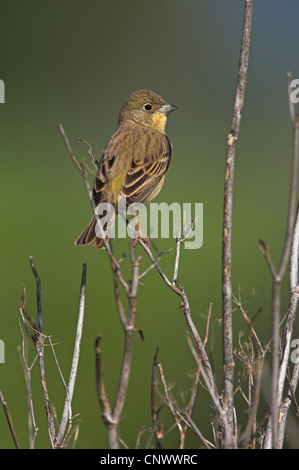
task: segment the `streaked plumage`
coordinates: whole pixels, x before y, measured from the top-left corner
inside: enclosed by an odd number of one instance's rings
[[[168,113],[177,108],[166,103],[162,97],[151,91],[145,90],[136,90],[131,95],[120,111],[118,126],[115,132],[109,140],[103,152],[96,175],[93,192],[93,198],[96,206],[100,203],[109,202],[115,206],[117,213],[117,206],[118,198],[122,196],[126,197],[126,207],[133,203],[140,203],[147,204],[160,192],[172,158],[172,149],[170,141],[164,131]],[[97,248],[104,248],[104,241],[95,234],[96,217],[93,217],[89,224],[76,241],[77,246],[93,243]]]

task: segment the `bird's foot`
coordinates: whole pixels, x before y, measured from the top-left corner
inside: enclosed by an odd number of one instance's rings
[[[141,239],[149,248],[151,245],[150,239],[148,235],[143,233],[142,231],[139,231],[137,236],[133,241],[133,248],[135,248],[137,244],[139,239]]]

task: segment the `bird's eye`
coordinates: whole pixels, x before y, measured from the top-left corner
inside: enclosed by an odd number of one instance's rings
[[[152,105],[150,104],[145,104],[144,107],[145,110],[150,111],[152,109]]]

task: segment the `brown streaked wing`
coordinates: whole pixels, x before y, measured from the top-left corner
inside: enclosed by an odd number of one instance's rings
[[[146,146],[148,151],[143,160],[136,161],[133,157],[130,169],[128,171],[122,187],[122,193],[126,198],[126,202],[127,206],[135,202],[142,202],[146,200],[159,183],[161,179],[167,172],[171,159],[171,145],[169,139],[165,134],[161,134],[161,141],[157,152],[157,145],[153,145],[151,150],[150,145]]]

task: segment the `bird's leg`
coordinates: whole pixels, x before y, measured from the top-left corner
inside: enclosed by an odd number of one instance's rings
[[[134,219],[136,220],[136,224],[138,229],[138,233],[136,238],[133,241],[133,248],[135,248],[139,239],[142,239],[149,248],[151,245],[150,239],[148,235],[143,233],[140,227],[140,225],[138,221],[135,212]]]

